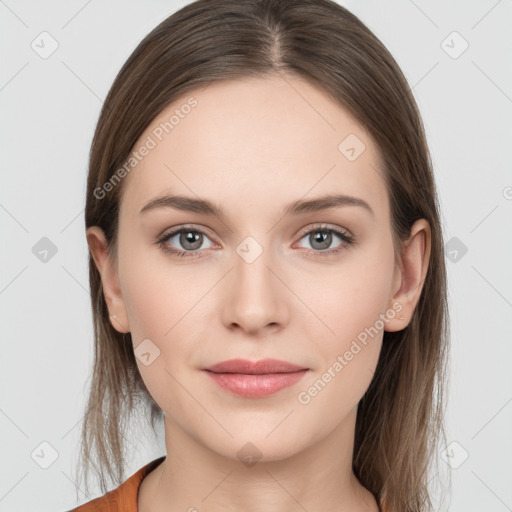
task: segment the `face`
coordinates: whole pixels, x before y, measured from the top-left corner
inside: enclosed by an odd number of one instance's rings
[[[134,147],[153,146],[124,180],[118,231],[118,275],[123,317],[131,333],[139,371],[150,393],[165,413],[167,426],[180,429],[217,453],[233,459],[246,443],[254,443],[264,460],[285,458],[345,429],[370,383],[377,364],[387,320],[392,319],[400,307],[393,298],[397,286],[387,192],[379,168],[378,150],[365,130],[346,111],[316,87],[294,76],[214,83],[177,100],[154,120]],[[220,386],[205,369],[219,362],[238,358],[256,361],[268,358],[284,360],[305,370],[298,381],[266,396],[244,396]],[[155,199],[167,195],[191,198],[178,204],[143,208]],[[326,196],[350,196],[358,200],[335,203],[324,209],[315,201]],[[208,201],[223,213],[210,214],[203,208],[185,209],[198,200]],[[172,129],[161,129],[177,109]],[[288,207],[299,201],[310,201],[309,207]]]

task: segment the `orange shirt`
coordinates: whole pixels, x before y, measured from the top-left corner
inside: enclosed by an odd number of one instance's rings
[[[143,479],[147,474],[158,466],[165,458],[164,456],[154,460],[141,468],[118,487],[108,492],[104,495],[88,502],[68,512],[138,512],[137,501],[139,488]]]

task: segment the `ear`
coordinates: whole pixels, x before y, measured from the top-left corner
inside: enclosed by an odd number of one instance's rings
[[[86,231],[86,235],[88,246],[97,268],[100,273],[104,296],[109,312],[111,325],[119,332],[124,333],[130,332],[128,318],[124,301],[121,292],[117,271],[115,265],[107,251],[107,242],[103,230],[97,226],[91,226]]]
[[[397,312],[394,318],[387,322],[385,330],[391,332],[402,330],[407,326],[413,314],[420,297],[429,263],[431,248],[431,233],[429,223],[424,219],[419,219],[413,224],[409,238],[402,246],[401,260],[396,264],[393,282],[393,295],[390,299],[390,305],[395,304],[392,309]],[[396,303],[402,305],[401,310]]]

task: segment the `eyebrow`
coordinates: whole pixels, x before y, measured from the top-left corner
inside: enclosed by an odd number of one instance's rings
[[[166,207],[184,211],[203,214],[212,216],[216,216],[223,221],[226,221],[226,216],[221,206],[217,206],[212,202],[206,199],[196,198],[180,195],[164,195],[155,198],[150,201],[140,210],[140,214],[159,208]],[[374,217],[375,213],[367,202],[360,198],[355,197],[342,194],[334,194],[306,200],[297,200],[286,205],[283,211],[284,215],[298,215],[320,211],[345,206],[355,206],[362,207]]]

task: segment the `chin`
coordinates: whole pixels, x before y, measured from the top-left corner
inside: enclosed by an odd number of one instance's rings
[[[267,437],[267,432],[256,432],[256,429],[248,429],[245,433],[241,430],[237,432],[228,428],[234,437],[223,436],[223,439],[218,439],[203,440],[204,444],[219,455],[234,460],[239,461],[249,467],[262,462],[272,462],[285,460],[295,455],[308,446],[304,439],[299,439],[291,436],[284,429],[280,432],[275,431]]]

